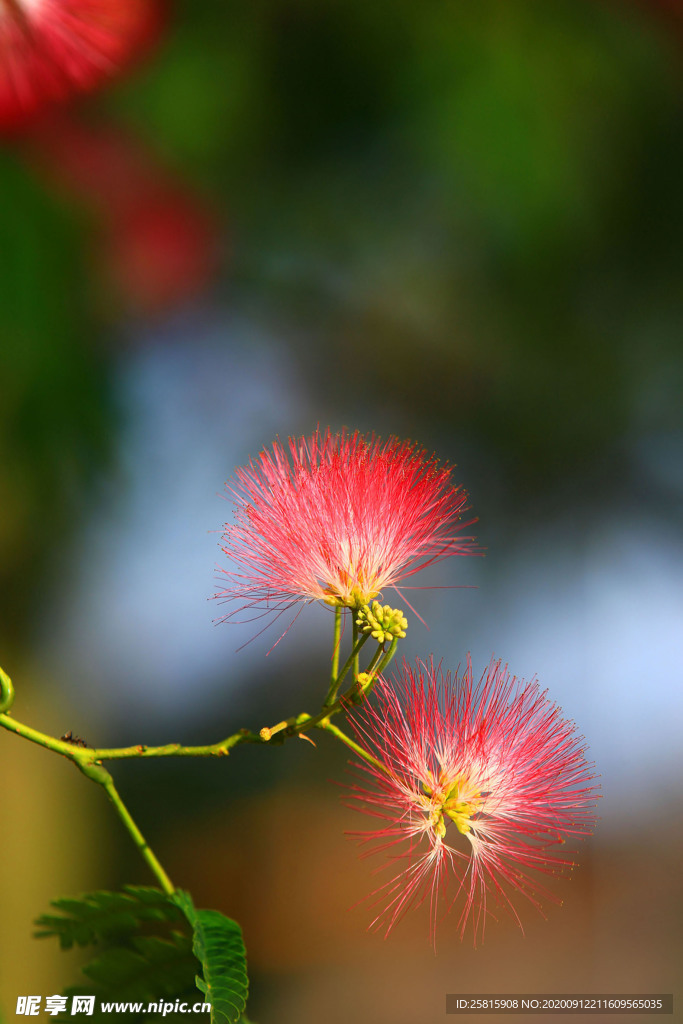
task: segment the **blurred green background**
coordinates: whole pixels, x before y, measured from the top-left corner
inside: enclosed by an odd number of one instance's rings
[[[387,941],[365,932],[371,909],[357,902],[378,883],[342,831],[365,825],[337,799],[346,757],[325,738],[276,750],[240,749],[225,764],[121,764],[115,778],[175,882],[243,923],[253,982],[250,1016],[262,1024],[325,1020],[407,1024],[442,1020],[445,992],[672,992],[681,951],[681,569],[683,325],[682,14],[677,4],[496,0],[421,4],[263,0],[249,5],[205,0],[174,5],[156,50],[126,79],[2,144],[0,165],[0,660],[16,683],[15,717],[60,736],[69,729],[97,745],[214,741],[243,725],[255,728],[316,705],[326,677],[332,624],[320,609],[307,609],[277,648],[278,626],[241,650],[257,626],[211,625],[222,609],[208,603],[226,505],[216,497],[234,468],[274,438],[329,424],[413,438],[451,462],[468,491],[487,559],[437,567],[424,582],[469,588],[414,593],[430,631],[413,618],[405,650],[459,664],[470,648],[480,671],[494,650],[520,676],[537,676],[585,734],[603,777],[602,822],[547,921],[523,907],[524,938],[511,920],[489,922],[485,946],[475,952],[456,938],[457,915],[443,924],[434,958],[425,914],[408,917]],[[76,973],[76,962],[31,938],[31,922],[54,896],[149,879],[97,793],[68,765],[3,733],[0,740],[3,870],[0,882],[0,1008],[13,1015],[17,995],[56,992]]]

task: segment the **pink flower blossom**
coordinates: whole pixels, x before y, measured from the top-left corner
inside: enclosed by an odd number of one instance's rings
[[[351,714],[360,744],[373,761],[361,760],[358,765],[370,775],[371,787],[352,785],[350,803],[385,821],[381,829],[358,834],[373,852],[389,851],[392,865],[402,869],[372,895],[381,909],[371,924],[388,932],[406,910],[430,897],[432,929],[434,933],[439,898],[454,881],[456,889],[446,904],[447,910],[461,898],[461,938],[471,917],[475,939],[483,934],[486,914],[492,914],[491,899],[509,909],[522,927],[512,898],[520,893],[540,909],[540,897],[560,901],[539,882],[538,876],[562,873],[574,863],[556,852],[566,841],[589,835],[596,820],[591,811],[597,797],[592,764],[586,763],[584,740],[535,682],[516,681],[499,662],[493,662],[478,684],[474,682],[469,660],[464,674],[452,677],[431,661],[412,668],[404,662],[394,688],[381,679],[372,698]]]
[[[89,91],[115,75],[154,37],[160,25],[161,0],[0,0],[0,132],[19,130],[47,106],[67,99],[77,93]]]
[[[225,525],[224,550],[235,568],[221,570],[227,585],[215,596],[240,603],[240,608],[259,608],[265,611],[281,611],[298,602],[319,600],[333,606],[359,607],[422,568],[449,556],[474,553],[473,538],[458,536],[468,496],[451,482],[451,471],[417,446],[391,438],[387,441],[344,431],[334,436],[329,430],[289,441],[288,447],[276,440],[271,451],[263,451],[258,459],[237,470],[237,486],[226,485],[236,501],[233,523]]]

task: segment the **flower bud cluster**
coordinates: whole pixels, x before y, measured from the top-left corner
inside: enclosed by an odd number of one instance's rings
[[[359,610],[356,623],[362,633],[369,634],[380,643],[388,642],[396,638],[405,638],[408,624],[407,620],[400,609],[393,609],[388,605],[382,606],[377,600],[370,605],[365,603]]]

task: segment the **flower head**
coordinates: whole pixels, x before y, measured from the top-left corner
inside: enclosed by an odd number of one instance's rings
[[[227,583],[216,597],[241,602],[241,607],[281,610],[301,601],[320,600],[330,605],[361,609],[385,590],[430,564],[452,555],[474,553],[471,537],[458,536],[468,496],[451,482],[450,467],[440,465],[422,449],[391,437],[387,442],[344,431],[335,435],[328,431],[290,440],[287,447],[276,441],[271,451],[263,451],[257,460],[237,471],[237,485],[227,487],[236,500],[234,522],[225,526],[223,550],[237,568],[221,570]]]
[[[161,7],[159,0],[0,0],[0,131],[11,131],[21,127],[47,106],[62,101],[79,92],[89,91],[115,75],[153,37],[159,24]]]
[[[434,930],[439,896],[454,880],[456,889],[447,909],[461,897],[461,936],[471,915],[476,939],[483,931],[490,897],[509,908],[519,923],[512,897],[519,892],[540,908],[539,897],[557,899],[539,882],[538,875],[560,873],[574,863],[556,853],[566,840],[590,834],[595,820],[591,810],[598,796],[591,765],[585,761],[583,739],[536,683],[520,683],[496,662],[475,685],[469,660],[464,674],[452,677],[431,663],[401,666],[396,689],[381,679],[375,689],[375,701],[367,701],[351,716],[360,741],[371,759],[358,762],[371,779],[371,787],[352,786],[350,802],[384,821],[382,828],[360,835],[373,852],[391,850],[393,864],[403,861],[403,868],[373,894],[382,908],[372,924],[388,931],[407,909],[430,896]]]

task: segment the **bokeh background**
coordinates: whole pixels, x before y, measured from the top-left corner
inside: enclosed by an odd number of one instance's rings
[[[211,602],[221,525],[231,510],[219,497],[232,470],[273,439],[328,424],[413,438],[451,462],[469,494],[485,559],[455,559],[416,582],[456,588],[413,593],[429,630],[413,617],[404,651],[460,664],[469,650],[480,672],[493,653],[526,679],[536,674],[585,735],[602,781],[601,823],[544,918],[523,906],[524,936],[511,919],[491,920],[480,949],[458,940],[456,915],[440,924],[435,956],[425,914],[415,912],[387,940],[366,931],[375,876],[344,833],[365,823],[338,800],[347,758],[329,736],[272,750],[244,747],[221,763],[137,763],[115,766],[120,790],[177,884],[243,923],[252,979],[249,1016],[261,1024],[440,1022],[447,992],[677,992],[681,952],[682,618],[683,156],[683,10],[678,2],[488,0],[449,3],[177,0],[145,60],[112,87],[43,119],[0,149],[0,658],[16,685],[15,717],[60,736],[69,729],[97,745],[214,741],[244,725],[255,729],[316,705],[328,670],[331,618],[309,607],[277,647],[278,627],[251,642],[255,625],[211,624],[222,609]],[[31,938],[32,921],[55,896],[150,879],[102,797],[66,763],[5,733],[0,736],[0,1008],[12,1018],[18,994],[56,992],[77,974],[77,958]]]

